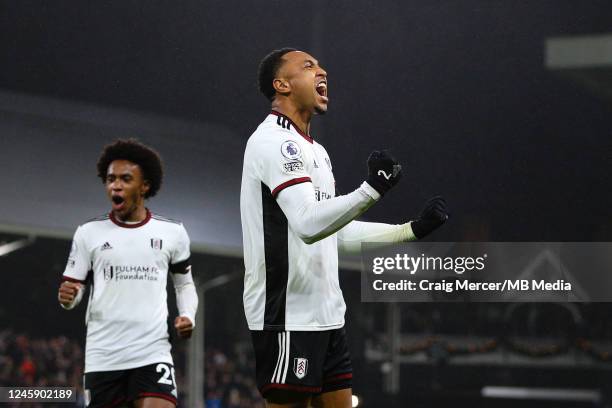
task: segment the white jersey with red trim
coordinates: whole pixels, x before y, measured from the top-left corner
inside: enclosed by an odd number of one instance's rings
[[[338,263],[337,236],[333,234],[310,245],[306,244],[291,227],[275,198],[287,187],[302,183],[312,183],[317,202],[335,197],[335,182],[329,157],[324,147],[300,131],[288,117],[273,111],[259,126],[249,139],[245,150],[241,190],[241,217],[243,236],[245,275],[243,300],[248,325],[251,330],[293,330],[314,331],[341,328],[344,324],[345,305],[338,279]]]
[[[135,368],[158,362],[172,363],[167,320],[168,314],[166,289],[168,272],[184,273],[189,270],[190,242],[186,231],[181,223],[152,214],[147,210],[146,220],[136,224],[125,224],[108,215],[94,219],[78,227],[75,233],[71,251],[63,277],[64,280],[76,281],[91,284],[86,317],[87,328],[85,362],[85,372],[109,371]]]

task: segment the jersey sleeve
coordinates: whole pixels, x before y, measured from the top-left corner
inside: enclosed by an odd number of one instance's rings
[[[73,238],[71,249],[63,276],[63,280],[66,280],[80,282],[85,282],[88,272],[91,268],[91,257],[84,238],[83,227],[78,227]]]
[[[327,200],[317,201],[312,184],[302,184],[287,190],[278,196],[277,202],[287,218],[290,226],[306,244],[312,244],[334,233],[370,208],[380,197],[377,192],[364,181],[361,186],[349,194],[332,198]]]
[[[417,239],[412,230],[410,222],[399,225],[358,221],[354,220],[349,223],[338,231],[338,248],[343,252],[351,253],[361,251],[361,242],[394,243],[413,241]]]
[[[311,182],[311,178],[306,166],[308,153],[302,149],[299,142],[291,138],[290,135],[283,132],[277,132],[280,134],[274,134],[272,140],[259,141],[255,154],[255,158],[259,163],[260,175],[263,182],[270,190],[274,198],[284,189],[290,186],[306,182]]]
[[[170,273],[179,273],[184,274],[191,271],[190,260],[190,240],[186,230],[182,224],[179,226],[179,231],[175,247],[173,251],[170,267]]]

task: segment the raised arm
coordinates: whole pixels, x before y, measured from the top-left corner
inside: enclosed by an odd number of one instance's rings
[[[362,242],[395,243],[413,241],[424,237],[443,224],[448,218],[448,212],[445,200],[439,195],[428,200],[424,208],[420,214],[415,220],[399,225],[379,223],[355,221],[351,222],[339,231],[338,236],[338,246],[341,251],[348,252],[356,252],[360,251]]]
[[[413,232],[409,222],[401,225],[357,221],[352,221],[338,232],[338,246],[340,251],[351,253],[360,251],[362,242],[393,243],[412,241],[417,239]]]
[[[371,186],[364,182],[359,188],[349,194],[322,201],[316,201],[314,189],[312,183],[301,183],[285,189],[277,196],[277,202],[285,215],[292,230],[307,244],[312,244],[336,232],[371,207],[380,196]]]
[[[283,189],[277,196],[277,202],[288,220],[290,226],[306,244],[312,244],[336,232],[363,213],[369,208],[385,193],[397,183],[401,175],[401,167],[388,153],[375,151],[368,160],[369,174],[368,180],[363,182],[361,186],[349,194],[322,201],[316,201],[314,188],[310,182],[300,183]]]

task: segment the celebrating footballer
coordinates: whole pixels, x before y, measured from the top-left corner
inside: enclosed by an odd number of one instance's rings
[[[161,185],[163,173],[161,158],[154,150],[134,140],[118,140],[104,149],[97,166],[98,174],[104,184],[112,209],[108,214],[91,220],[79,226],[75,233],[70,254],[58,295],[60,304],[66,309],[73,309],[83,297],[85,286],[89,284],[89,300],[86,316],[87,331],[86,340],[84,388],[87,407],[110,407],[167,408],[176,406],[177,392],[167,321],[168,315],[166,286],[168,273],[173,277],[179,315],[173,322],[179,337],[188,338],[194,327],[198,300],[191,272],[190,259],[190,240],[182,223],[153,214],[145,205],[145,200],[156,195]]]
[[[438,196],[430,199],[418,219],[399,225],[363,222],[355,220],[397,185],[401,175],[401,165],[386,151],[373,151],[367,160],[368,172],[363,183],[349,194],[337,196],[331,161],[327,152],[309,131],[313,116],[327,113],[329,99],[327,74],[313,55],[291,48],[284,48],[270,53],[260,62],[258,78],[260,92],[270,101],[271,111],[248,140],[244,156],[241,191],[241,218],[243,233],[245,272],[243,302],[255,352],[257,385],[269,407],[302,407],[351,408],[352,368],[344,325],[345,304],[338,280],[338,248],[356,249],[361,242],[402,242],[422,238],[444,223],[448,217],[445,200]]]

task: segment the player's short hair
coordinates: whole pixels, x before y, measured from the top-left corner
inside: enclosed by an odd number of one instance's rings
[[[278,49],[271,52],[262,59],[259,65],[258,72],[258,86],[260,91],[269,101],[273,101],[276,94],[276,92],[273,86],[273,81],[279,69],[282,65],[282,57],[286,54],[293,51],[298,51],[294,48],[286,47],[284,48]]]
[[[143,173],[143,177],[149,184],[149,189],[145,195],[145,199],[155,196],[161,187],[163,176],[163,169],[161,157],[156,151],[134,139],[119,139],[104,147],[97,163],[98,175],[105,184],[106,180],[108,168],[111,163],[116,160],[126,160],[138,165]]]

